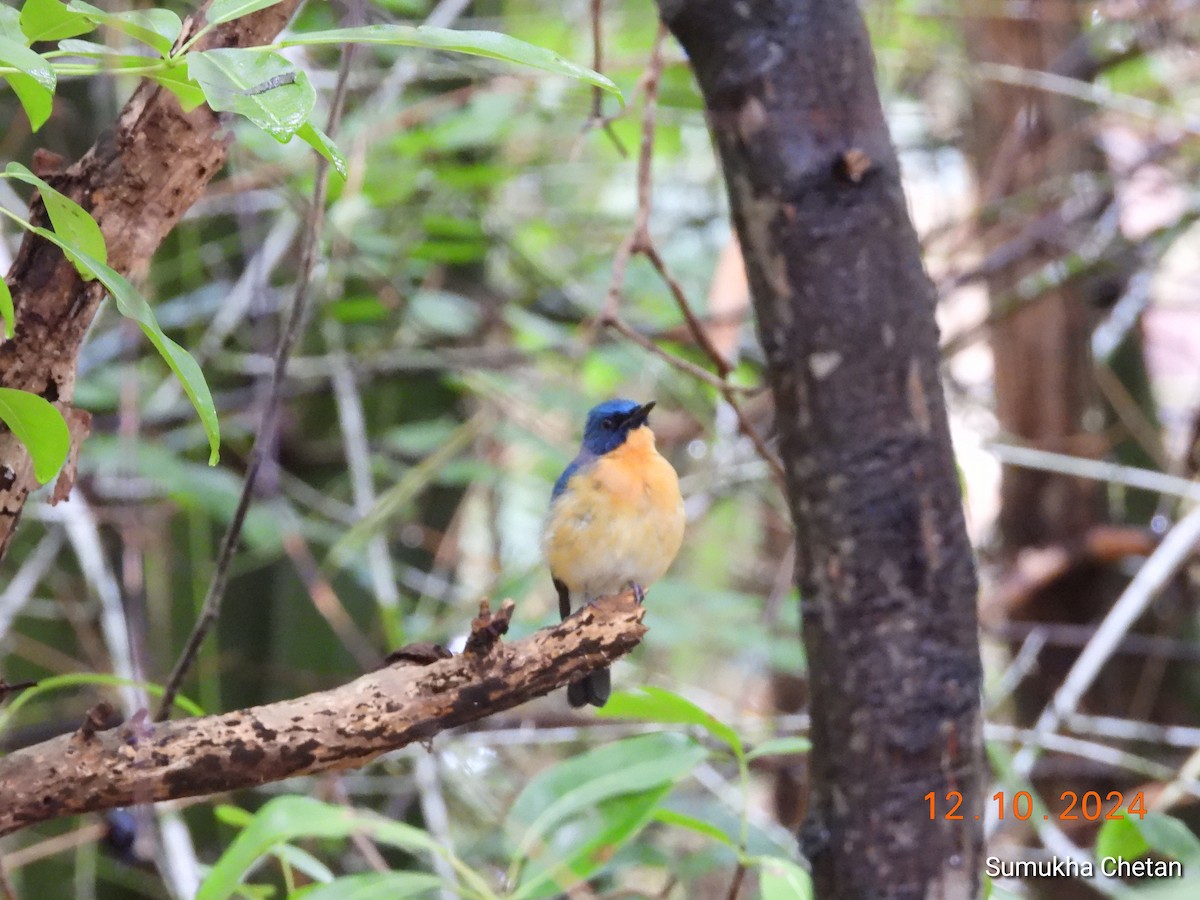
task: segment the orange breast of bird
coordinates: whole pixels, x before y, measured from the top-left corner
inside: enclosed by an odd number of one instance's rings
[[[676,471],[656,450],[653,433],[645,426],[633,430],[622,444],[576,473],[552,505],[543,540],[544,554],[554,577],[564,582],[572,596],[588,599],[620,592],[632,581],[646,588],[664,574],[678,553],[684,533],[685,515]]]

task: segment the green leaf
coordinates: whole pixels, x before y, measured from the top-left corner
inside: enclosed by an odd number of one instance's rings
[[[11,38],[0,36],[0,64],[12,66],[33,79],[44,88],[52,93],[56,86],[56,74],[49,64],[42,56]]]
[[[305,142],[333,165],[334,168],[342,178],[346,178],[348,174],[348,164],[346,158],[332,140],[321,130],[309,122],[305,122],[296,132],[296,136]]]
[[[111,46],[93,41],[74,39],[64,39],[59,42],[59,49],[78,56],[94,58],[104,58],[106,65],[114,64],[115,60],[125,60],[136,59],[143,67],[147,62],[146,57],[124,54]]]
[[[218,804],[213,811],[214,817],[220,822],[240,829],[246,827],[253,819],[253,813],[232,804]]]
[[[286,143],[306,123],[315,103],[316,95],[305,73],[298,70],[281,54],[248,49],[230,48],[187,54],[189,77],[200,86],[210,107],[216,111],[234,112],[244,116],[282,143]]]
[[[760,870],[760,890],[762,900],[812,900],[814,894],[810,875],[807,871],[793,861],[777,857],[759,857],[754,861]]]
[[[279,46],[359,43],[408,46],[470,54],[519,64],[580,80],[598,87],[621,98],[621,92],[611,80],[600,74],[563,58],[548,50],[500,33],[487,31],[464,31],[426,26],[411,26],[392,24],[380,24],[297,34],[291,38],[279,42]]]
[[[26,45],[28,41],[20,26],[20,13],[15,9],[8,6],[0,5],[0,36],[8,38],[19,44]]]
[[[1130,817],[1124,818],[1106,820],[1098,833],[1095,846],[1095,852],[1097,859],[1121,857],[1128,859],[1138,859],[1149,851],[1149,845],[1138,826],[1138,819]]]
[[[32,130],[37,131],[50,115],[56,83],[56,75],[45,59],[27,47],[8,37],[0,36],[0,66],[11,66],[19,72],[4,74],[5,78],[13,89],[25,110]]]
[[[108,12],[80,0],[72,0],[67,5],[68,10],[83,14],[99,23],[125,34],[151,47],[164,57],[168,56],[182,29],[182,22],[176,14],[167,9],[155,8],[114,13]]]
[[[33,228],[34,232],[46,238],[68,253],[74,252],[73,261],[78,268],[101,281],[112,296],[119,311],[124,315],[137,321],[145,334],[178,378],[199,416],[210,444],[210,465],[215,465],[219,458],[220,432],[217,414],[210,391],[200,368],[190,353],[162,332],[148,303],[123,276],[102,262],[81,251],[70,248],[53,232],[43,228]]]
[[[1134,820],[1151,851],[1185,862],[1195,862],[1200,859],[1200,838],[1180,820],[1171,816],[1159,813],[1148,813],[1143,820]]]
[[[242,17],[251,13],[277,4],[281,0],[214,0],[207,11],[206,20],[208,26],[213,26]]]
[[[10,290],[5,280],[0,277],[0,318],[3,322],[3,334],[6,339],[12,339],[15,332],[15,310]]]
[[[680,734],[661,733],[633,737],[597,748],[562,762],[531,780],[514,803],[508,819],[511,832],[521,831],[522,835],[515,845],[514,858],[522,858],[534,847],[545,842],[565,822],[593,809],[605,800],[622,795],[640,793],[673,784],[692,770],[708,754],[702,746]]]
[[[70,249],[66,250],[69,259],[75,262],[72,251],[78,250],[102,262],[107,262],[107,253],[104,238],[99,225],[83,208],[17,162],[9,162],[5,170],[5,175],[36,187],[39,191],[55,232]]]
[[[1098,863],[1102,866],[1108,861],[1117,859],[1136,860],[1151,852],[1159,856],[1177,860],[1189,871],[1200,862],[1200,840],[1187,825],[1174,817],[1159,813],[1148,813],[1143,820],[1128,814],[1125,818],[1106,820],[1096,839],[1095,853]],[[1175,891],[1167,890],[1159,891],[1149,888],[1137,892],[1137,896],[1162,898],[1173,897],[1185,898],[1197,896],[1197,885],[1186,878]]]
[[[203,90],[196,84],[189,79],[186,67],[177,65],[155,71],[148,74],[156,83],[169,90],[177,97],[184,112],[190,112],[207,101]]]
[[[30,43],[42,41],[56,41],[87,33],[95,29],[95,22],[85,14],[73,10],[59,0],[26,0],[20,14],[20,28]]]
[[[766,756],[790,755],[808,753],[811,749],[811,741],[804,737],[795,736],[770,739],[759,744],[746,754],[747,761]]]
[[[738,759],[745,757],[743,742],[734,730],[685,698],[664,689],[646,685],[635,692],[617,692],[597,714],[604,717],[637,719],[667,724],[685,724],[699,726],[716,738],[726,744]]]
[[[0,420],[5,423],[30,454],[34,465],[34,474],[39,483],[45,484],[55,476],[66,460],[70,445],[70,435],[66,423],[58,409],[43,398],[29,392],[8,388],[0,388]]]
[[[467,884],[486,897],[492,895],[482,879],[459,861],[425,832],[403,823],[385,819],[370,813],[324,803],[304,796],[282,796],[271,800],[260,809],[212,867],[196,895],[196,900],[223,900],[236,892],[243,877],[259,858],[277,844],[303,837],[329,838],[346,838],[357,831],[375,840],[410,852],[434,854],[447,858]]]
[[[656,809],[673,787],[668,783],[643,792],[612,797],[596,805],[582,821],[573,821],[566,827],[549,836],[541,852],[526,869],[518,887],[511,895],[511,900],[537,900],[562,897],[566,889],[589,879],[605,866],[617,851],[641,831],[651,820]]]
[[[48,694],[82,686],[94,686],[117,687],[127,686],[137,688],[154,697],[162,696],[164,689],[162,685],[145,682],[138,682],[112,675],[97,673],[73,673],[39,679],[35,686],[22,692],[0,712],[0,732],[4,731],[15,715],[22,707],[36,698],[41,698]],[[179,695],[174,702],[192,716],[204,716],[204,710],[185,696]]]
[[[47,90],[31,76],[15,73],[3,76],[17,96],[25,111],[32,131],[36,132],[48,119],[52,111],[53,99],[53,92]]]
[[[433,874],[416,872],[374,872],[338,878],[328,884],[300,890],[293,895],[298,900],[401,900],[412,897],[426,896],[444,886],[441,879]]]
[[[654,811],[654,819],[664,824],[681,827],[709,837],[731,848],[736,848],[736,842],[721,829],[710,823],[693,816],[663,808]]]

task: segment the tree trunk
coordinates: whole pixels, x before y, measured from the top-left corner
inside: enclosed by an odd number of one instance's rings
[[[984,254],[990,256],[1026,236],[1035,236],[1028,251],[988,274],[987,283],[995,322],[992,329],[997,419],[1004,432],[1041,449],[1087,456],[1103,455],[1102,437],[1086,432],[1083,421],[1089,410],[1099,410],[1090,351],[1091,311],[1099,302],[1096,279],[1075,278],[1028,299],[1021,283],[1079,246],[1113,195],[1102,185],[1105,163],[1088,127],[1088,104],[1040,88],[1012,85],[984,77],[975,88],[968,153],[980,188],[980,205],[990,210],[982,233]],[[999,531],[1002,553],[1009,558],[1025,547],[1075,542],[1102,519],[1098,482],[1016,466],[1003,467]],[[968,54],[975,63],[1016,65],[1029,72],[1058,71],[1068,64],[1074,77],[1093,62],[1085,55],[1076,62],[1073,51],[1082,33],[1078,20],[1039,8],[1045,18],[965,17],[963,31]]]
[[[797,573],[812,691],[813,780],[802,838],[820,897],[968,898],[977,894],[982,866],[980,684],[974,564],[964,524],[940,381],[934,288],[924,272],[873,76],[874,62],[865,28],[854,0],[659,0],[663,17],[692,60],[727,181],[734,222],[743,249],[773,390],[797,549]],[[961,821],[943,819],[951,791],[962,792]],[[930,818],[929,792],[937,798],[937,819]]]

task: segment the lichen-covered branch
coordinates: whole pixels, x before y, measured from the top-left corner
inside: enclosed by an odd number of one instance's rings
[[[9,754],[0,760],[0,836],[48,819],[133,804],[219,793],[318,772],[363,766],[379,755],[540,697],[622,656],[638,644],[647,628],[642,624],[644,609],[629,592],[596,601],[561,623],[514,642],[501,641],[513,608],[510,600],[494,615],[483,605],[463,654],[448,656],[428,644],[398,652],[387,666],[333,689],[267,705],[216,715],[154,724],[144,715],[110,728],[103,714],[89,714],[78,731]]]
[[[172,93],[147,80],[136,89],[113,127],[105,132],[79,161],[63,170],[52,154],[38,153],[33,166],[39,175],[87,209],[99,223],[107,244],[108,264],[123,275],[135,277],[144,272],[158,246],[225,163],[227,151],[220,118],[204,104],[185,114]],[[72,461],[86,433],[86,423],[71,405],[79,350],[104,292],[99,281],[83,282],[57,246],[27,234],[7,278],[14,300],[16,327],[14,338],[0,343],[0,386],[33,392],[58,406],[72,426]],[[25,447],[5,428],[0,428],[0,558],[4,556],[29,492],[37,486]],[[299,4],[299,0],[285,1],[220,26],[203,39],[198,49],[253,46],[269,42],[282,28]],[[64,497],[69,489],[73,468],[69,463],[61,476],[54,498]],[[195,32],[203,19],[207,3],[184,24],[184,37]],[[32,220],[41,224],[46,216],[38,200],[31,211]]]

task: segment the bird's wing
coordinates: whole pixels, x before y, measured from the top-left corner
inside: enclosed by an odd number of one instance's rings
[[[575,474],[582,468],[595,460],[595,455],[586,450],[581,450],[578,456],[571,461],[558,478],[554,486],[551,497],[551,502],[562,494],[571,478]]]

